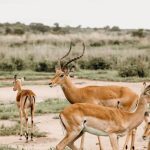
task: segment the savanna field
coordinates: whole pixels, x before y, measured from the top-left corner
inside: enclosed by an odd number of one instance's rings
[[[75,65],[75,71],[70,73],[74,77],[73,82],[80,87],[87,85],[119,85],[126,86],[132,89],[139,95],[141,91],[143,81],[150,82],[150,30],[138,29],[123,30],[116,26],[112,27],[107,26],[103,28],[82,28],[81,26],[73,27],[67,26],[62,28],[57,22],[51,27],[38,23],[34,23],[27,25],[20,23],[11,24],[7,23],[4,24],[0,24],[0,150],[36,150],[40,149],[47,150],[47,149],[52,150],[58,142],[60,138],[64,136],[58,118],[58,113],[64,109],[69,103],[66,99],[60,87],[54,87],[53,89],[48,86],[50,79],[55,75],[55,68],[58,64],[58,59],[62,57],[68,50],[71,42],[73,44],[71,54],[64,60],[64,64],[68,60],[81,54],[83,48],[81,43],[85,43],[85,53],[83,57],[77,61],[70,64],[70,67]],[[32,143],[25,144],[23,141],[19,142],[19,113],[15,101],[16,93],[12,89],[12,82],[15,74],[17,74],[19,78],[24,77],[23,86],[33,90],[37,93],[37,99],[35,115],[35,136],[36,140]],[[142,140],[141,136],[142,136],[144,124],[139,129],[136,143],[137,147],[137,150],[146,150],[147,142]],[[88,135],[87,142],[87,148],[94,144],[94,149],[98,149],[98,146],[95,144],[97,139]],[[104,138],[102,140],[105,146],[106,145],[110,146],[109,139]],[[121,148],[123,145],[124,139],[121,139],[120,144]],[[60,129],[56,131],[55,127]],[[90,139],[92,144],[89,145]]]

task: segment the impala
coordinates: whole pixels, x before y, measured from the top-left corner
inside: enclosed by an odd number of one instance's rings
[[[26,125],[26,133],[25,131],[26,142],[28,142],[28,116],[27,109],[30,109],[31,111],[31,140],[33,140],[33,130],[34,124],[33,120],[35,108],[35,93],[31,90],[26,89],[22,89],[22,81],[19,79],[17,79],[17,75],[14,76],[14,80],[13,84],[14,84],[13,90],[16,91],[17,91],[16,102],[19,110],[20,116],[20,140],[22,139],[22,135],[23,131],[22,132],[23,124],[23,116],[25,117]]]
[[[135,112],[132,113],[130,112],[125,111],[121,109],[106,107],[98,105],[85,103],[80,103],[71,105],[65,108],[60,114],[60,119],[66,131],[66,135],[56,147],[57,150],[62,150],[67,146],[74,150],[77,150],[76,145],[75,147],[74,143],[84,132],[88,132],[95,135],[102,135],[100,134],[108,135],[110,139],[111,145],[113,150],[119,150],[118,144],[117,141],[116,136],[119,135],[130,132],[131,131],[142,123],[144,119],[144,114],[146,110],[147,106],[147,101],[150,97],[150,85],[148,85],[141,94],[139,99],[139,103]]]
[[[85,51],[85,46],[83,42],[83,51],[81,55],[70,60],[64,64],[62,62],[63,59],[68,56],[71,51],[72,44],[70,44],[70,46],[69,50],[66,55],[63,56],[59,61],[59,68],[56,69],[56,71],[55,75],[49,83],[50,87],[54,87],[55,86],[60,85],[67,99],[71,104],[80,103],[91,103],[99,105],[107,106],[112,107],[118,107],[118,101],[120,107],[127,111],[130,111],[134,109],[137,103],[138,97],[138,95],[132,91],[132,90],[127,87],[117,86],[114,85],[110,86],[88,86],[80,88],[76,87],[76,85],[72,83],[72,81],[69,75],[70,70],[68,66],[70,63],[79,59],[83,56]],[[82,138],[81,143],[81,149],[83,149],[83,142],[84,140]],[[134,147],[134,145],[131,146]]]

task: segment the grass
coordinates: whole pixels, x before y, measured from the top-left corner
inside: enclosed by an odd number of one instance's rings
[[[0,145],[0,150],[18,150],[18,149],[10,147],[11,146],[5,145]]]
[[[20,131],[20,124],[18,123],[10,127],[6,127],[3,125],[0,126],[0,136],[6,136],[15,135],[19,135]],[[36,128],[34,132],[34,137],[46,137],[46,133],[44,132],[39,132]],[[25,132],[25,129],[24,130]]]
[[[0,119],[3,120],[14,120],[18,122],[14,125],[10,127],[6,127],[3,125],[0,126],[0,136],[18,135],[19,135],[20,130],[19,121],[19,114],[18,110],[16,106],[17,105],[13,103],[11,104],[3,105],[2,103],[0,106]],[[36,110],[35,115],[40,115],[50,113],[58,113],[64,109],[64,107],[68,105],[69,103],[65,100],[53,99],[49,99],[47,100],[36,104]],[[37,137],[45,137],[46,135],[46,133],[44,132],[40,132],[36,129],[35,128],[34,136]]]
[[[36,107],[36,114],[40,114],[51,113],[58,113],[64,109],[69,103],[67,100],[64,100],[60,99],[62,100],[56,99],[52,99],[54,100],[49,99],[43,102],[38,103]]]
[[[133,77],[121,77],[118,75],[118,71],[116,70],[82,70],[75,73],[75,74],[78,78],[85,79],[95,80],[102,81],[108,81],[123,82],[135,82],[150,81],[150,77],[148,77],[140,78],[135,76]]]
[[[69,104],[68,101],[64,100],[54,99],[49,99],[47,100],[46,100],[42,102],[40,102],[36,104],[36,108],[35,115],[38,115],[50,113],[58,113],[62,110],[65,109],[63,108]],[[19,119],[19,112],[17,107],[15,103],[11,103],[13,104],[4,104],[6,105],[2,104],[0,106],[0,119],[3,120],[7,120],[9,119],[14,120]]]
[[[0,87],[3,87],[12,86],[12,82],[14,74],[18,74],[19,77],[25,77],[25,81],[22,83],[25,85],[48,85],[49,81],[54,75],[56,73],[52,72],[37,72],[29,70],[25,70],[27,71],[23,71],[17,72],[19,71],[13,72],[4,72],[0,71]],[[130,77],[120,77],[118,74],[118,70],[79,70],[77,71],[70,74],[72,74],[76,76],[77,78],[86,79],[102,81],[109,81],[126,82],[135,82],[150,81],[150,77],[149,76],[147,77],[140,78],[136,76]]]

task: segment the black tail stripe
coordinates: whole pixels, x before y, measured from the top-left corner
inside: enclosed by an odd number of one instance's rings
[[[35,96],[33,96],[34,102],[35,104]]]
[[[24,108],[28,97],[29,96],[26,96],[24,103]]]

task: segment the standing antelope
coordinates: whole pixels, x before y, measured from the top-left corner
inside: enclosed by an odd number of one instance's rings
[[[14,79],[13,85],[14,83],[13,91],[18,91],[16,98],[16,102],[19,110],[20,116],[20,140],[22,139],[22,135],[23,131],[22,132],[23,122],[23,116],[25,117],[26,125],[26,133],[25,131],[26,142],[28,142],[28,114],[27,109],[29,109],[30,107],[31,113],[31,140],[33,140],[33,130],[34,124],[33,120],[35,108],[35,93],[31,90],[26,89],[22,89],[22,84],[20,79],[17,79],[17,74],[16,76],[15,74]]]
[[[150,99],[150,85],[148,85],[141,94],[139,99],[139,103],[135,112],[131,113],[120,109],[107,107],[102,106],[93,104],[83,103],[74,104],[67,107],[60,114],[60,119],[66,131],[66,135],[56,147],[57,150],[62,150],[67,146],[68,146],[74,150],[77,150],[76,145],[75,147],[74,143],[84,132],[88,132],[95,135],[101,135],[102,133],[109,136],[111,144],[113,150],[119,150],[118,144],[117,141],[116,136],[119,135],[130,132],[133,129],[137,127],[143,122],[144,118],[144,114],[146,110],[147,106],[147,99]]]
[[[70,63],[79,59],[84,55],[85,50],[85,46],[83,43],[83,51],[81,55],[72,59],[65,64],[63,66],[62,62],[62,58],[63,59],[67,56],[68,56],[71,51],[71,47],[72,45],[70,43],[70,48],[66,55],[63,56],[59,61],[60,68],[56,70],[55,76],[53,78],[49,83],[50,87],[53,87],[57,85],[60,85],[67,99],[71,104],[78,103],[91,103],[106,106],[113,107],[117,107],[118,105],[118,101],[119,101],[122,108],[127,111],[131,111],[134,108],[136,104],[139,96],[130,89],[126,87],[118,86],[88,86],[80,88],[76,87],[72,82],[70,77],[69,76],[69,71],[72,70],[67,67]],[[81,149],[83,149],[83,143],[84,139],[82,137],[81,144]],[[134,145],[131,146],[134,147]]]

